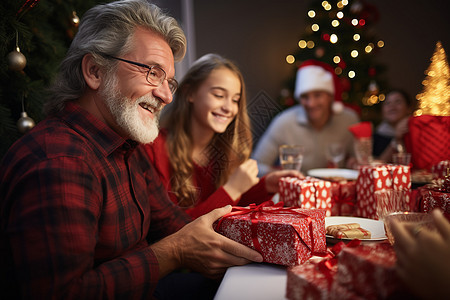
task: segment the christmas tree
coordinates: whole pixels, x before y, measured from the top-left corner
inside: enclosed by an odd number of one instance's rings
[[[42,107],[46,97],[46,90],[55,75],[59,63],[64,56],[77,29],[79,19],[86,10],[98,3],[106,1],[94,0],[77,1],[71,0],[49,0],[45,1],[33,0],[2,0],[0,4],[0,38],[3,42],[0,47],[0,57],[5,58],[0,61],[0,132],[1,139],[0,146],[0,159],[11,144],[36,123],[42,119]],[[22,113],[26,112],[26,118]]]
[[[440,42],[438,40],[435,51],[431,59],[431,63],[425,74],[427,75],[423,83],[423,92],[417,95],[417,99],[419,102],[419,106],[414,115],[417,116],[423,115],[446,116],[450,116],[450,70],[445,51]]]
[[[379,19],[377,8],[361,0],[347,0],[331,1],[313,0],[306,16],[308,24],[306,29],[299,39],[297,51],[293,54],[287,56],[286,61],[293,65],[293,75],[286,83],[286,89],[282,91],[280,102],[284,107],[288,107],[296,103],[292,96],[295,83],[295,77],[298,66],[307,59],[316,59],[327,63],[335,68],[335,72],[340,78],[343,91],[342,98],[345,103],[362,109],[362,119],[373,120],[378,114],[370,115],[374,110],[370,108],[375,104],[384,100],[384,95],[379,93],[380,89],[385,89],[387,84],[382,76],[386,67],[376,62],[376,54],[384,46],[384,42],[375,35],[373,26]]]

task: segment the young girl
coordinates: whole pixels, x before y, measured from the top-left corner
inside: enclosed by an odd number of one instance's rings
[[[216,208],[230,204],[243,206],[268,200],[278,191],[278,180],[283,176],[302,177],[301,173],[293,170],[275,171],[260,179],[257,177],[258,171],[256,160],[249,159],[252,147],[252,138],[249,119],[247,114],[245,88],[243,77],[237,66],[230,61],[216,54],[207,54],[196,61],[184,77],[175,95],[174,101],[164,109],[161,119],[161,131],[154,143],[146,145],[146,150],[170,196],[173,201],[185,209],[188,214],[196,218]]]

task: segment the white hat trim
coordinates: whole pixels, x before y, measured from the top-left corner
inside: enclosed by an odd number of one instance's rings
[[[310,66],[301,67],[297,72],[294,95],[294,99],[299,99],[302,94],[312,91],[319,90],[328,92],[334,95],[335,91],[333,77],[331,73],[319,66],[309,65]]]

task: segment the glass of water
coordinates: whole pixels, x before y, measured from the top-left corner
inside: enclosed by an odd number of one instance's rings
[[[280,163],[283,169],[287,169],[296,170],[300,171],[302,164],[303,159],[304,147],[300,145],[281,145],[279,148],[279,153]]]

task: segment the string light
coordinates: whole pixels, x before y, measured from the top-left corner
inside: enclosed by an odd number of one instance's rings
[[[333,27],[338,27],[339,25],[339,21],[337,20],[333,20],[331,23]]]
[[[337,64],[341,61],[340,57],[338,56],[334,56],[333,58],[333,62]]]
[[[311,27],[311,29],[315,32],[317,32],[319,29],[319,25],[317,24],[313,24]]]
[[[356,19],[352,19],[351,23],[352,23],[353,26],[357,26],[358,24],[358,20]]]
[[[359,41],[360,39],[360,35],[358,34],[354,34],[353,37],[354,41]]]
[[[308,16],[311,18],[313,18],[317,15],[316,14],[314,10],[309,10],[308,12]]]
[[[352,70],[351,69],[348,73],[348,77],[350,78],[354,78],[356,76],[356,72]]]
[[[354,58],[358,57],[359,54],[357,50],[352,50],[351,52],[351,56]]]
[[[295,57],[292,55],[287,55],[286,58],[286,62],[289,64],[293,64],[295,61]]]
[[[338,38],[336,34],[332,34],[330,37],[330,42],[334,44],[338,41]]]
[[[337,18],[342,19],[344,17],[344,13],[341,11],[340,11],[336,14]]]
[[[343,0],[342,3],[344,6],[348,5],[348,0]]]
[[[380,40],[377,42],[377,46],[380,48],[384,47],[384,41]]]
[[[306,48],[307,44],[308,43],[304,40],[300,40],[298,43],[299,48],[303,48],[302,49]]]
[[[343,5],[342,1],[340,1],[337,3],[337,7],[340,9],[342,9],[344,7],[344,3]]]
[[[314,48],[315,44],[313,41],[308,41],[306,45],[307,47],[307,48],[311,49]]]
[[[338,67],[336,67],[335,70],[335,74],[337,75],[341,75],[343,71],[342,68]]]

